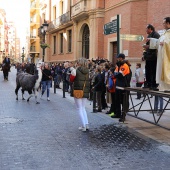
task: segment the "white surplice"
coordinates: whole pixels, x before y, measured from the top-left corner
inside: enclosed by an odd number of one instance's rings
[[[163,44],[163,46],[161,45],[160,44],[160,43],[165,41],[166,39],[166,31],[159,39],[151,38],[150,39],[150,47],[148,48],[152,49],[156,49],[158,50],[157,59],[156,77],[156,83],[159,84],[159,91],[170,91],[170,84],[165,83],[164,79],[163,81],[162,78],[163,64],[165,52],[165,48]],[[169,66],[170,68],[170,64],[169,62]],[[166,30],[169,31],[170,31],[170,30]]]

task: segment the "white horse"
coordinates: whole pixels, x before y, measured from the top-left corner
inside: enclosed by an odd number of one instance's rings
[[[39,89],[40,89],[40,85],[42,77],[42,72],[41,67],[43,62],[41,61],[43,60],[39,60],[36,65],[36,67],[35,74],[33,75],[26,73],[18,73],[16,77],[16,87],[15,92],[16,96],[16,100],[18,100],[18,91],[21,86],[22,90],[22,100],[25,100],[23,94],[24,96],[24,91],[28,91],[29,95],[28,99],[27,100],[28,103],[30,99],[33,95],[32,96],[32,92],[34,92],[36,103],[37,104],[39,104],[38,100],[37,102],[37,97]]]

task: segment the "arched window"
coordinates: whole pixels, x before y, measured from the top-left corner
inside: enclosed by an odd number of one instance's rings
[[[82,39],[82,57],[87,58],[85,59],[89,59],[89,41],[90,31],[88,25],[85,25],[83,32]]]

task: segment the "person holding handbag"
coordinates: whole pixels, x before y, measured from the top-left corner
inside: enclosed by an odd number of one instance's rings
[[[85,107],[86,106],[87,98],[89,98],[89,91],[90,87],[89,80],[88,60],[84,58],[80,58],[79,60],[78,58],[76,72],[74,70],[74,76],[75,78],[71,80],[74,82],[73,85],[73,93],[75,104],[79,114],[81,122],[81,127],[80,125],[79,130],[83,131],[84,132],[89,129],[89,125],[87,114]],[[83,93],[82,97],[78,98],[74,95],[74,91],[76,90],[83,91]]]

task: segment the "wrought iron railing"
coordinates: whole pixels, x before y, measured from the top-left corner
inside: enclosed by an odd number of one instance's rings
[[[36,52],[36,47],[35,46],[31,46],[30,48],[30,52]]]
[[[60,16],[51,22],[49,23],[48,30],[49,31],[58,27],[61,25],[62,25],[70,21],[70,11],[68,11],[68,12]]]

